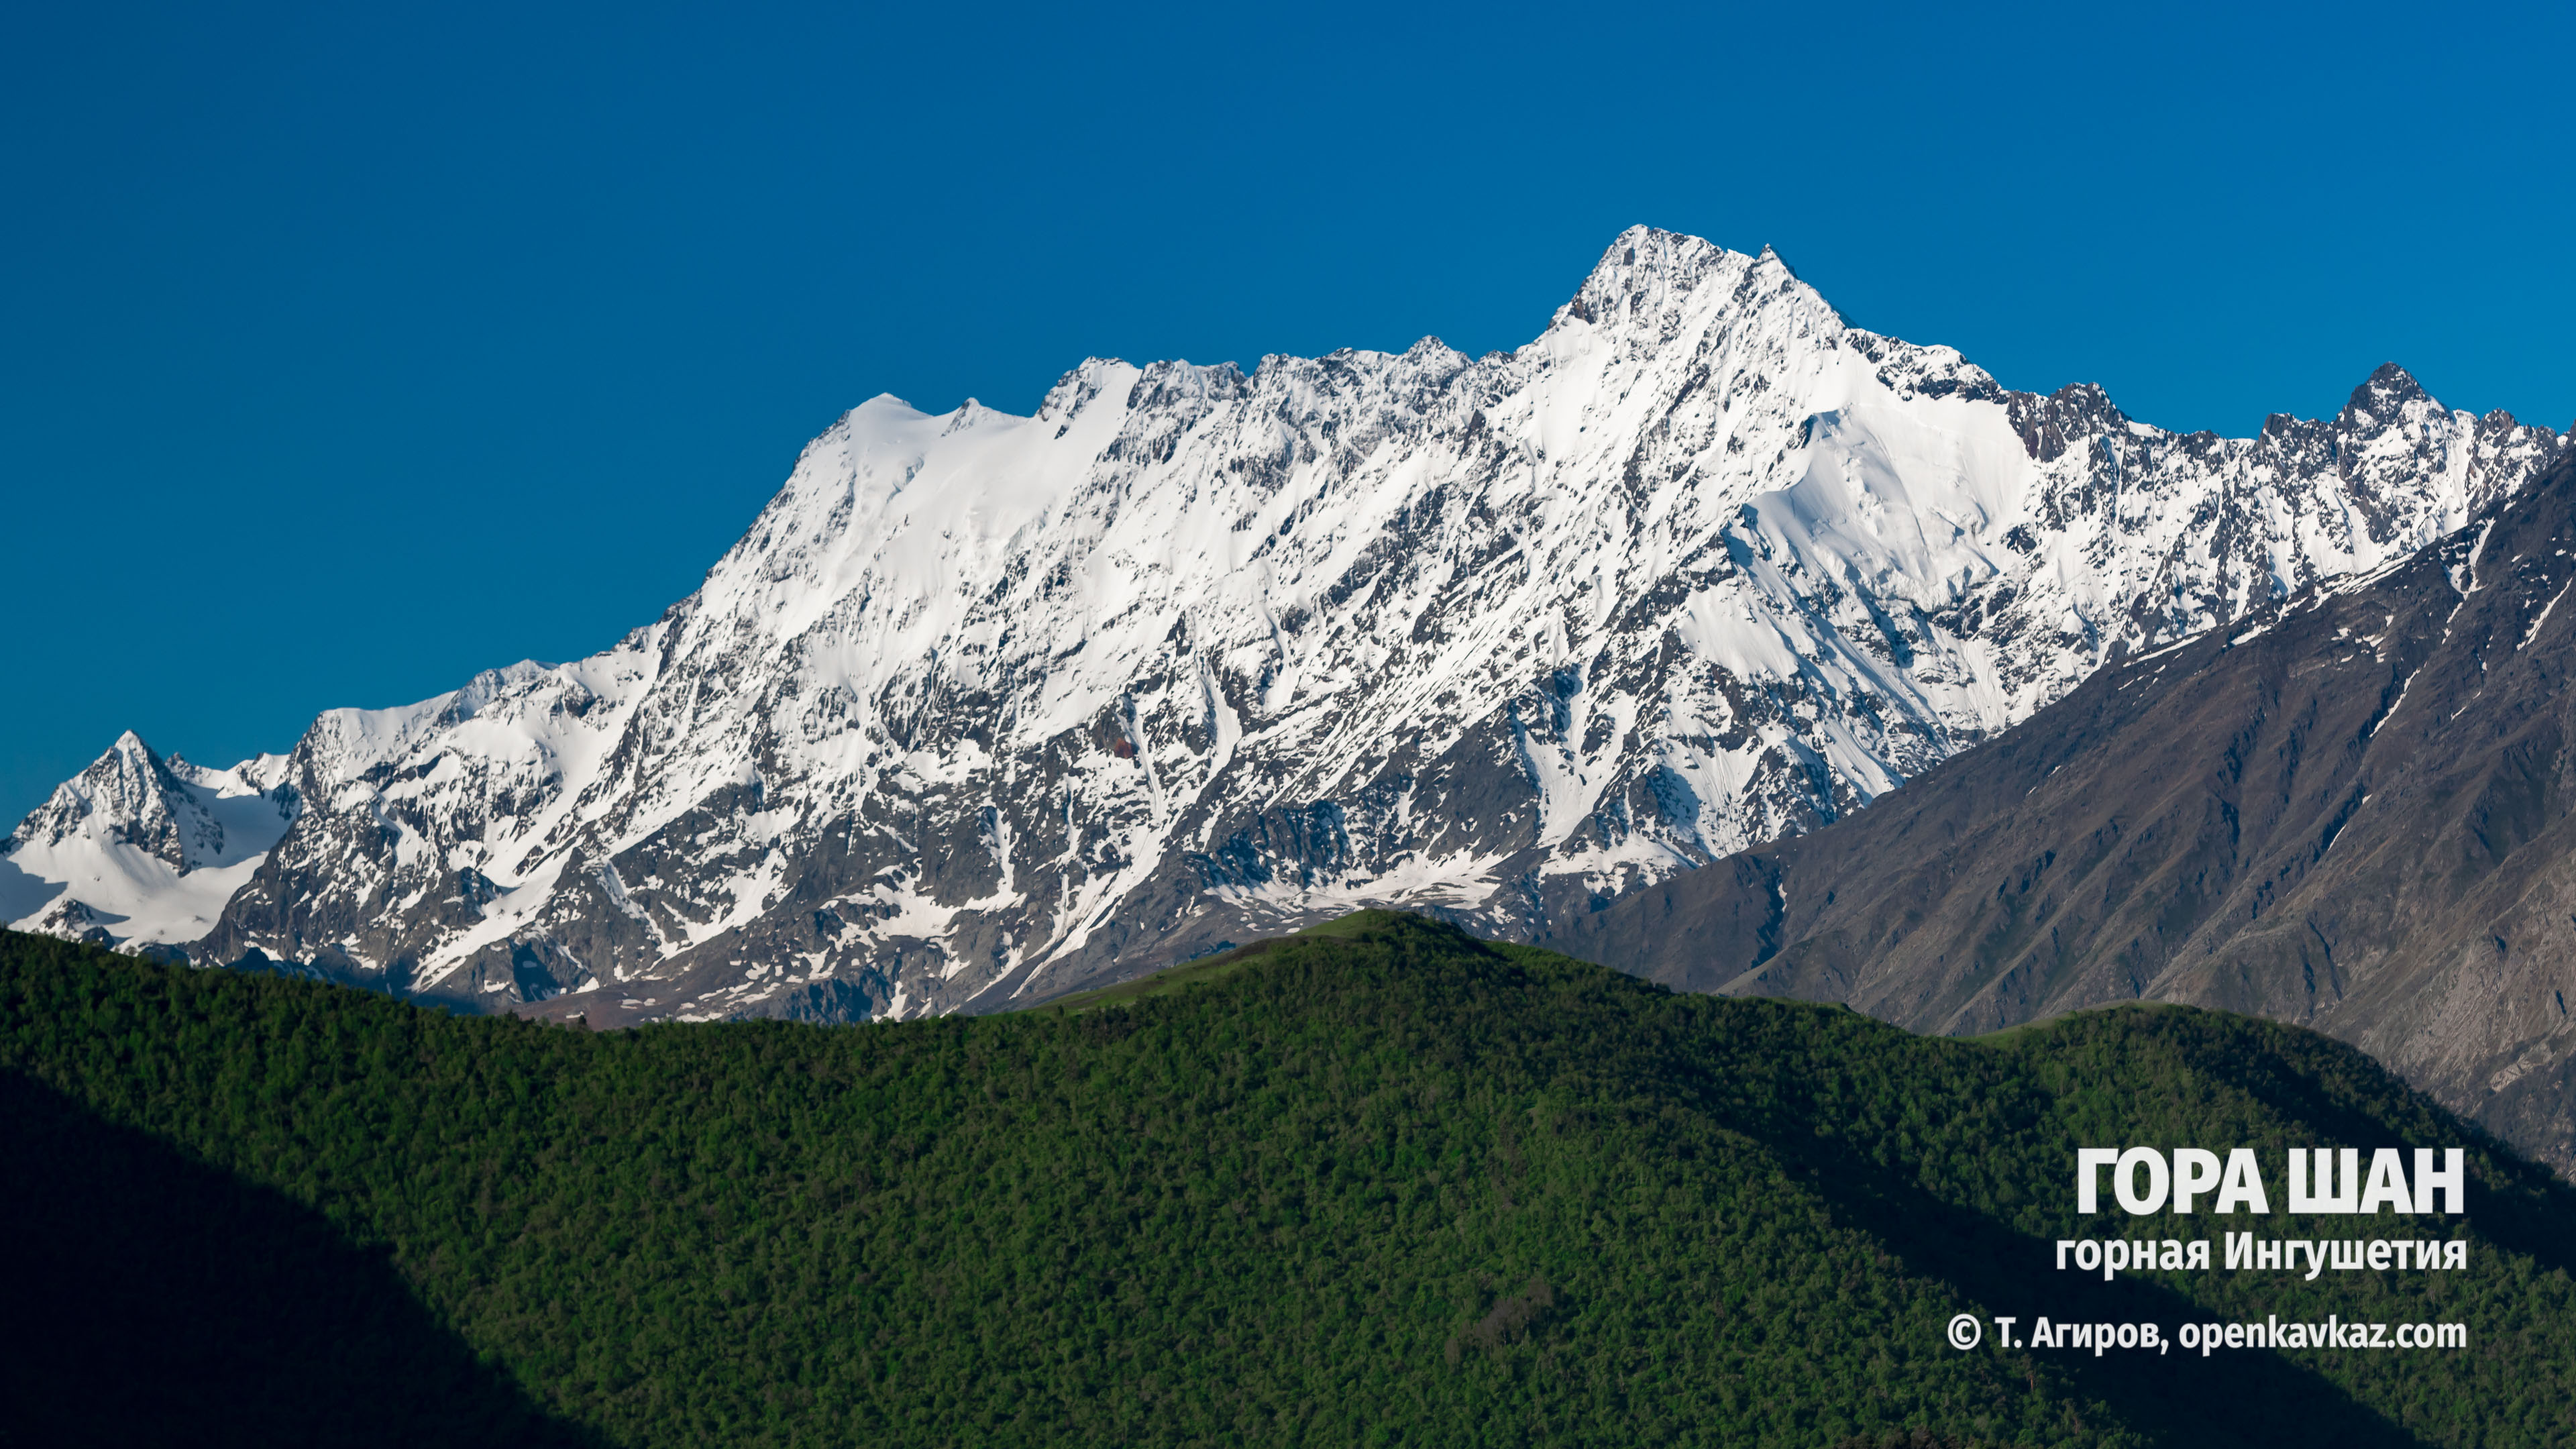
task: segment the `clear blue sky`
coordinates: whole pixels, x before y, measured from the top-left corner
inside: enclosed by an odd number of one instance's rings
[[[1441,338],[1472,353],[1528,341],[1620,228],[1641,221],[1783,254],[1860,326],[1957,347],[2017,388],[2095,379],[2145,421],[2245,434],[2269,411],[2329,414],[2376,363],[2398,359],[2448,403],[2566,425],[2576,413],[2568,8],[2136,6],[1116,6],[551,9],[471,4],[280,7],[12,5],[0,22],[0,598],[0,829],[128,728],[211,764],[290,746],[317,709],[425,698],[490,665],[593,652],[686,594],[833,415],[882,390],[936,411],[969,396],[1021,411],[1085,354],[1214,361]]]

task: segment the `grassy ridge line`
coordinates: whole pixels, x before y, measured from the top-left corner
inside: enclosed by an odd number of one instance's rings
[[[1370,908],[1306,928],[1288,937],[1266,938],[1110,986],[1066,993],[1015,1009],[1033,1011],[1081,1011],[1158,996],[1222,980],[1292,941],[1307,943],[1330,940],[1357,940],[1410,918],[1403,913]],[[1490,949],[1507,952],[1518,948],[1499,943],[1479,942]],[[1538,957],[1558,959],[1555,952],[1539,952]]]
[[[1411,918],[1377,916],[1183,969],[1119,997],[1012,1016],[847,1030],[746,1023],[592,1035],[501,1019],[456,1019],[305,982],[165,970],[22,936],[0,945],[0,1063],[124,1130],[140,1130],[320,1212],[354,1242],[378,1245],[441,1321],[557,1416],[627,1443],[1546,1442],[1829,1444],[1844,1435],[1921,1424],[1996,1442],[2565,1443],[2569,1371],[2564,1189],[2480,1144],[2472,1273],[2300,1284],[2213,1273],[2073,1284],[2046,1270],[2048,1239],[2106,1229],[2074,1220],[2064,1183],[2075,1145],[2460,1142],[2462,1130],[2351,1051],[2291,1030],[2202,1012],[2103,1012],[1997,1044],[1923,1040],[1831,1007],[1684,997],[1528,948],[1496,948]],[[1947,1351],[1938,1327],[1959,1309],[2088,1318],[2294,1315],[2468,1320],[2480,1337],[2469,1355],[2151,1360]],[[2215,1236],[2207,1220],[2135,1224],[2138,1236]]]
[[[1208,985],[1232,975],[1269,954],[1276,946],[1276,941],[1259,941],[1201,960],[1166,969],[1162,972],[1101,988],[1079,991],[1031,1004],[1025,1011],[1085,1011],[1172,993],[1196,986]]]

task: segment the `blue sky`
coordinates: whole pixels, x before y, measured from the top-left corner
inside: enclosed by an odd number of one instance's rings
[[[2566,426],[2576,414],[2571,126],[2560,92],[2573,26],[2564,8],[1441,6],[550,8],[465,4],[232,9],[15,5],[0,22],[0,532],[8,626],[0,634],[0,824],[129,729],[207,764],[289,747],[317,709],[425,698],[494,664],[591,653],[686,594],[836,413],[881,391],[937,411],[970,396],[1021,411],[1085,354],[1212,361],[1442,339],[1473,353],[1528,341],[1621,227],[1641,221],[1784,255],[1858,325],[1959,348],[2016,388],[2099,380],[2137,418],[2246,434],[2270,411],[2329,414],[2379,361],[2400,360],[2448,403]]]

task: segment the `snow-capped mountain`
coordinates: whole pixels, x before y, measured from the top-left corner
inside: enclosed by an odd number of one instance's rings
[[[572,992],[594,1022],[755,1012],[845,1018],[1030,1000],[1364,903],[1408,903],[1522,934],[1646,881],[1833,819],[2052,702],[2111,657],[2205,629],[2313,581],[2400,559],[2520,488],[2566,441],[2551,430],[2444,409],[2394,366],[2373,375],[2334,420],[2273,419],[2255,439],[2173,434],[2128,420],[2097,387],[2011,393],[1957,354],[1852,329],[1783,263],[1640,227],[1623,235],[1535,343],[1473,360],[1439,345],[1232,365],[1083,363],[1026,419],[969,404],[935,417],[881,396],[836,422],[696,594],[600,656],[564,666],[518,665],[408,709],[326,713],[283,766],[302,811],[196,949],[217,962],[258,952],[349,978],[523,1006]]]
[[[226,771],[204,770],[177,756],[164,761],[130,730],[83,773],[61,785],[0,844],[0,919],[69,938],[144,947],[196,941],[212,930],[224,907],[285,833],[299,809],[299,797],[285,782],[286,758],[265,754]]]

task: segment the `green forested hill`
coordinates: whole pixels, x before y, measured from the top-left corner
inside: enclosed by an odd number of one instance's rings
[[[1017,1015],[841,1029],[774,1023],[655,1027],[610,1034],[432,1013],[380,997],[286,979],[165,968],[23,935],[0,938],[0,1132],[11,1270],[0,1282],[0,1440],[705,1444],[1716,1444],[1820,1446],[1905,1427],[1986,1443],[2519,1445],[2576,1442],[2570,1196],[2334,1042],[2241,1017],[2174,1009],[2095,1012],[1986,1042],[1916,1038],[1836,1007],[1678,996],[1602,969],[1376,912],[1110,996]],[[2053,1238],[2324,1232],[2310,1220],[2077,1218],[2068,1184],[2079,1145],[2281,1145],[2469,1145],[2470,1218],[2381,1221],[2380,1235],[2472,1235],[2466,1273],[2156,1273],[2103,1281],[2053,1269]],[[2296,1317],[2467,1323],[2467,1351],[2232,1351],[2213,1356],[1948,1348],[1942,1325],[1960,1310],[2096,1322]]]

